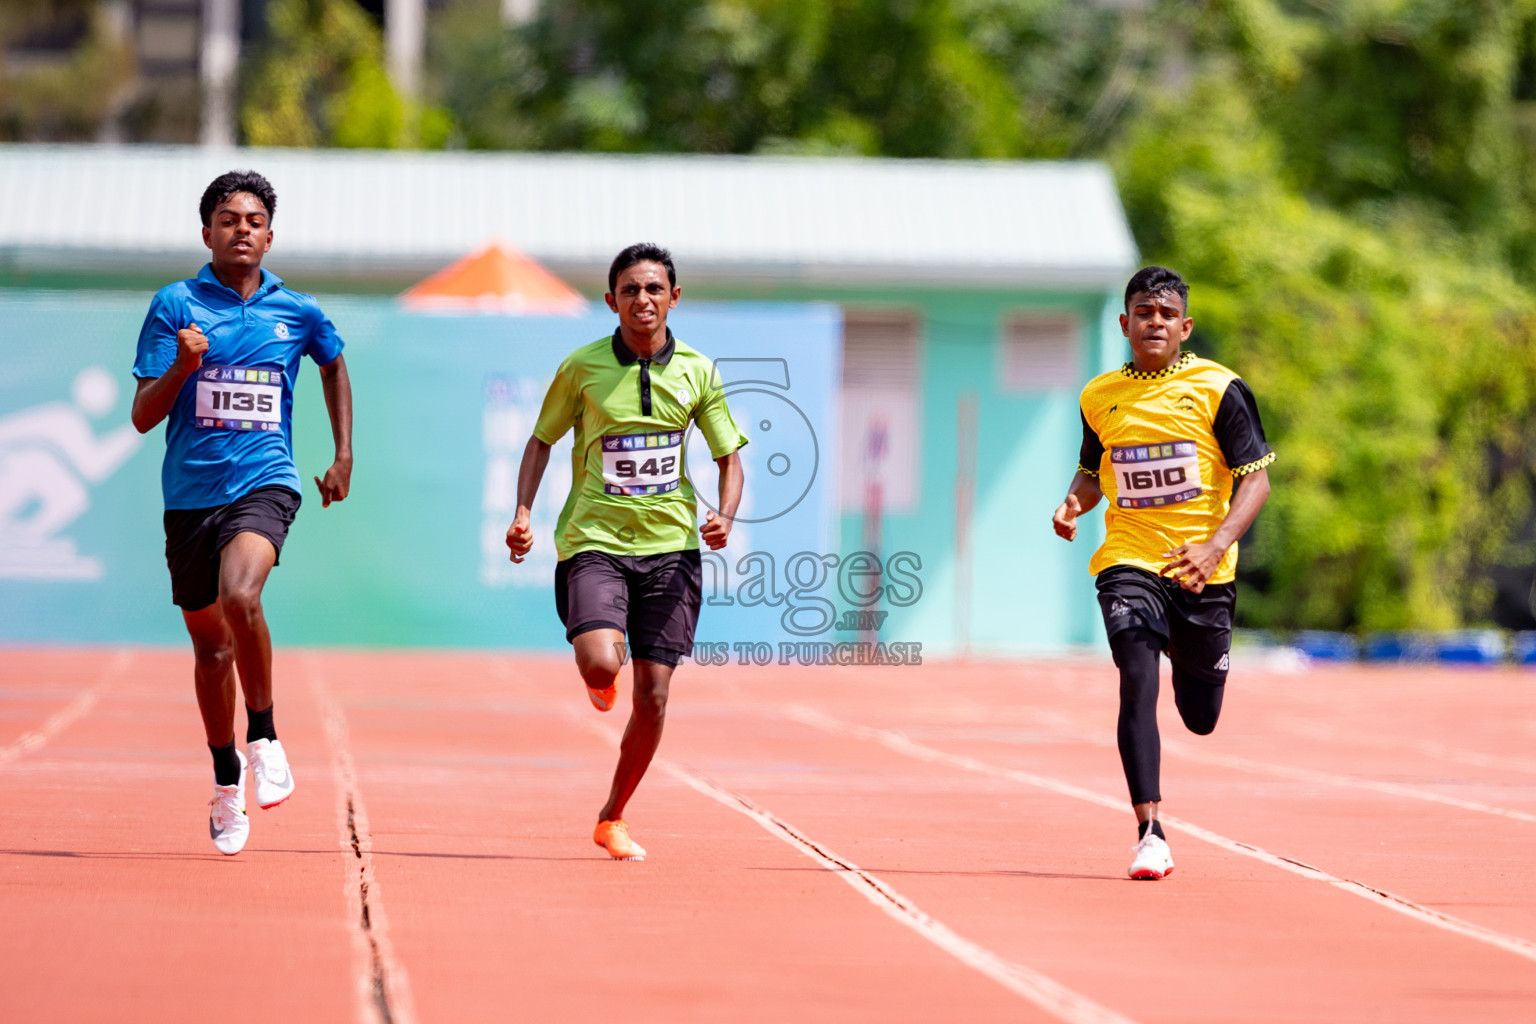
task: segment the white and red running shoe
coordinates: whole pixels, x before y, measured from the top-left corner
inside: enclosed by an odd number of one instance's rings
[[[1149,827],[1146,835],[1133,847],[1133,860],[1128,869],[1128,876],[1133,879],[1154,880],[1160,879],[1172,872],[1174,868],[1171,852],[1165,840],[1153,833]]]
[[[295,785],[289,764],[280,741],[260,739],[248,744],[249,760],[254,781],[256,802],[263,810],[272,808],[280,804],[292,795]]]

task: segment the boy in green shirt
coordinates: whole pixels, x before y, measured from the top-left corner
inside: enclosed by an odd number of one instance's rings
[[[681,296],[669,252],[642,242],[622,250],[610,267],[606,300],[621,322],[613,334],[574,351],[561,365],[547,393],[519,470],[517,511],[506,537],[512,562],[521,562],[534,545],[529,513],[554,442],[574,429],[571,490],[556,524],[556,604],[592,703],[602,712],[614,707],[626,634],[633,666],[633,707],[608,800],[600,812],[593,840],[617,860],[642,860],[646,852],[631,839],[621,813],[652,760],[660,740],[670,678],[680,658],[691,650],[701,599],[700,536],[713,551],[725,547],[744,484],[738,449],[748,441],[733,421],[711,360],[674,339],[665,321]],[[710,511],[695,536],[697,512],[693,488],[684,471],[682,442],[691,421],[697,424],[719,468],[719,516]]]

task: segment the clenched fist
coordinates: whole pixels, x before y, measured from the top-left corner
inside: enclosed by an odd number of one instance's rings
[[[209,341],[197,324],[193,323],[176,333],[177,351],[176,362],[182,370],[189,373],[194,372],[201,366],[204,354],[208,351]]]
[[[1076,520],[1082,513],[1081,502],[1075,494],[1069,494],[1053,515],[1053,526],[1057,535],[1068,541],[1074,541],[1078,530]]]
[[[506,541],[510,554],[510,562],[521,563],[533,546],[533,533],[531,529],[529,510],[520,506],[506,536]]]

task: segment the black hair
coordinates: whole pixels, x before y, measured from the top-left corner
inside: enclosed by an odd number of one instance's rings
[[[677,277],[671,254],[668,250],[653,243],[644,242],[631,245],[622,250],[611,263],[608,274],[608,289],[610,293],[615,292],[618,275],[633,265],[643,262],[656,262],[664,267],[668,275],[669,287],[673,288],[677,287]]]
[[[1153,296],[1169,293],[1178,294],[1187,313],[1189,286],[1177,272],[1161,266],[1147,266],[1138,271],[1127,284],[1124,299],[1127,313],[1132,296],[1144,292]]]
[[[247,170],[226,172],[215,179],[203,193],[200,204],[200,216],[204,227],[210,227],[213,212],[218,205],[233,194],[248,193],[265,205],[269,224],[275,215],[276,199],[275,191],[269,181],[257,172]]]

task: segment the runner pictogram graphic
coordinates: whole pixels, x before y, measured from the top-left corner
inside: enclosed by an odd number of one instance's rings
[[[106,480],[137,451],[143,440],[129,423],[99,435],[91,421],[106,415],[118,401],[118,384],[104,368],[93,366],[82,370],[73,381],[70,401],[54,401],[0,416],[0,578],[96,580],[106,571],[100,559],[78,552],[75,541],[61,534],[90,508],[90,487]]]

